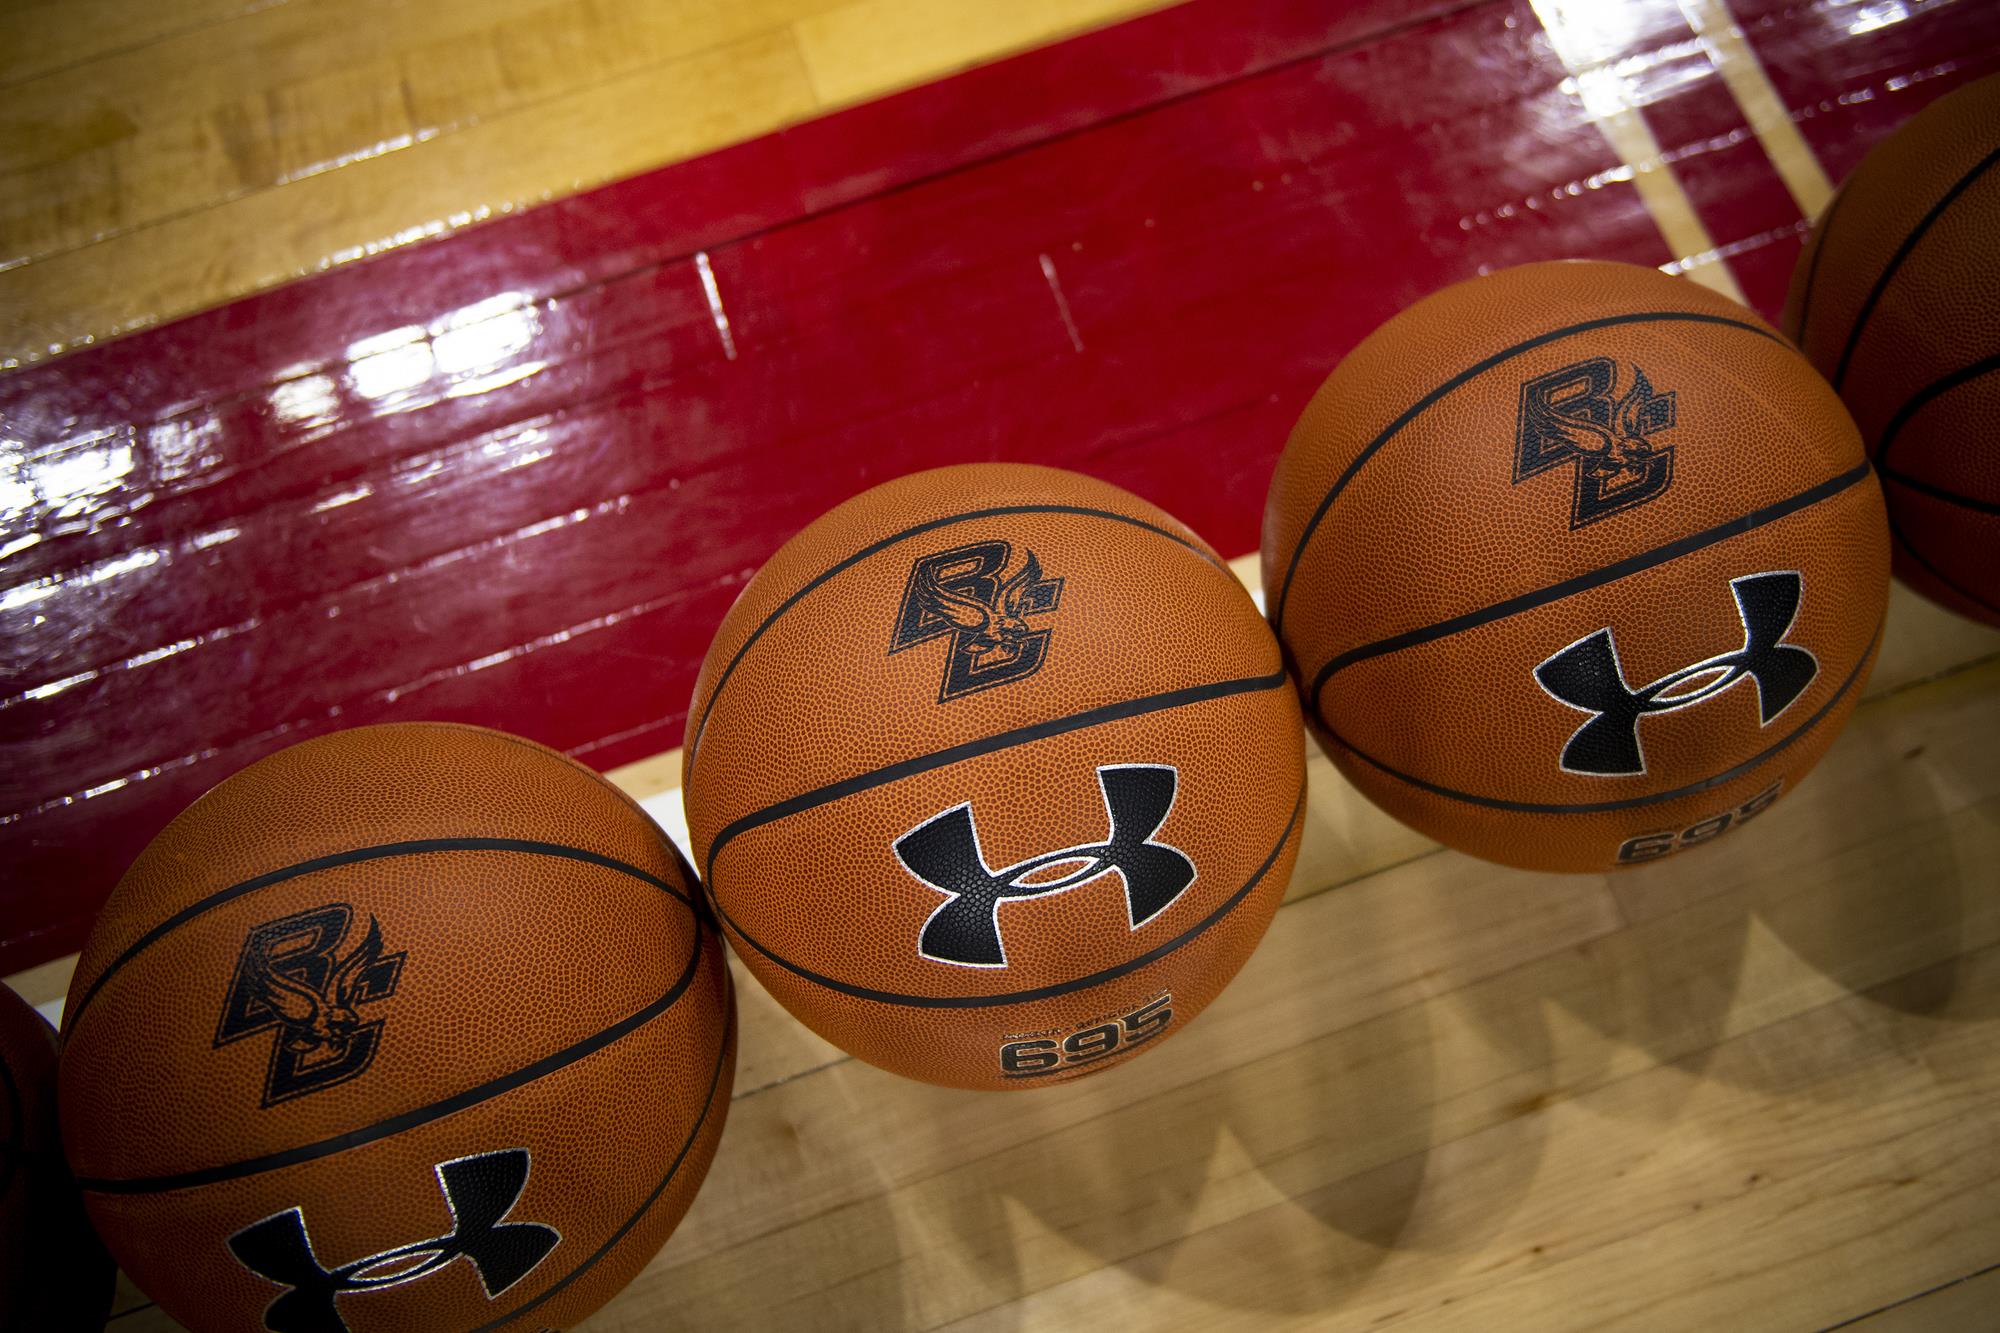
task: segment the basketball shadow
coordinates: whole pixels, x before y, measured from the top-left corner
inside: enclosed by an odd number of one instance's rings
[[[931,1326],[920,1306],[922,1283],[912,1279],[907,1259],[922,1248],[899,1219],[888,1186],[894,1174],[885,1160],[898,1146],[858,1131],[882,1115],[882,1100],[938,1093],[849,1060],[788,1083],[764,1087],[736,1100],[705,1186],[665,1248],[621,1299],[582,1324],[577,1333],[701,1333],[738,1328],[809,1333],[883,1333]],[[746,1211],[744,1199],[775,1201],[773,1208]],[[814,1121],[838,1121],[827,1136]]]
[[[1477,1112],[1457,1105],[1467,1077],[1442,1067],[1472,1030],[1444,998],[1383,1002],[1358,990],[1352,1016],[1328,1012],[1324,991],[1294,982],[1284,945],[1267,945],[1215,1005],[1177,1038],[1121,1070],[1008,1102],[1000,1113],[1033,1126],[1020,1147],[970,1165],[977,1182],[947,1219],[994,1304],[1040,1292],[1043,1313],[1082,1324],[1120,1308],[1136,1323],[1187,1315],[1183,1304],[1150,1305],[1147,1292],[1162,1289],[1218,1307],[1274,1315],[1337,1311],[1376,1291],[1381,1268],[1411,1256],[1476,1252],[1503,1224],[1539,1170],[1545,1126],[1526,1111],[1542,1104],[1553,1085],[1546,1059],[1513,1079],[1500,1095],[1510,1108],[1494,1113],[1484,1092]],[[1307,901],[1287,909],[1274,929],[1338,941],[1342,951],[1397,951],[1404,941],[1344,910],[1337,935],[1316,932],[1334,913]],[[1440,1174],[1440,1142],[1470,1135],[1477,1143],[1443,1143],[1453,1167]],[[1314,1033],[1288,1045],[1271,1033]]]
[[[1987,884],[2000,841],[1989,812],[1944,809],[1938,791],[1970,787],[1950,774],[1952,760],[1889,727],[1873,726],[1843,736],[1806,791],[1776,805],[1751,825],[1714,844],[1608,880],[1631,925],[1586,948],[1568,976],[1550,964],[1528,970],[1551,979],[1547,997],[1609,1039],[1641,1048],[1652,1064],[1785,1095],[1838,1095],[1823,1075],[1847,1059],[1840,1051],[1809,1052],[1786,1062],[1721,1058],[1729,1042],[1856,994],[1901,1009],[1932,1013],[1954,998],[1970,905],[1990,919],[2000,901],[2000,887]],[[1657,1096],[1625,1103],[1622,1113],[1666,1124],[1678,1117],[1699,1079],[1657,1079]]]
[[[1323,1042],[1307,1043],[1231,1069],[1175,1084],[1175,1072],[1134,1067],[1017,1100],[1004,1114],[1033,1126],[1022,1147],[973,1164],[964,1207],[947,1215],[960,1252],[979,1267],[979,1286],[995,1304],[1048,1291],[1055,1313],[1098,1311],[1135,1298],[1134,1317],[1144,1323],[1146,1306],[1132,1288],[1163,1287],[1224,1307],[1293,1312],[1338,1307],[1396,1245],[1423,1185],[1427,1150],[1429,1053],[1419,1010],[1407,1007],[1374,1026],[1385,1053],[1363,1084]],[[1147,1057],[1162,1062],[1198,1053],[1193,1029],[1179,1039],[1195,1049],[1176,1053],[1170,1043]]]
[[[1452,1172],[1484,1173],[1466,1192],[1494,1199],[1529,1188],[1547,1131],[1541,1111],[1657,1065],[1672,1064],[1698,1074],[1725,1031],[1738,994],[1750,924],[1747,906],[1712,887],[1713,873],[1671,862],[1614,876],[1526,872],[1443,850],[1434,875],[1462,901],[1475,894],[1520,904],[1526,922],[1548,921],[1546,939],[1530,940],[1521,961],[1483,970],[1434,1001],[1440,1059],[1456,1086],[1439,1090],[1441,1103],[1463,1102],[1470,1137],[1451,1147]],[[1664,1126],[1679,1117],[1696,1079],[1666,1080],[1648,1098],[1607,1102],[1602,1112]],[[1504,909],[1483,912],[1493,930],[1543,931],[1533,924],[1508,926]],[[1635,883],[1649,890],[1628,907],[1627,892]],[[1459,1223],[1466,1236],[1479,1234],[1469,1222]],[[1439,1143],[1451,1140],[1441,1125]]]
[[[1991,922],[2000,904],[2000,880],[1992,872],[2000,841],[1991,806],[1950,809],[1941,793],[1978,790],[1971,751],[1980,741],[1931,724],[1922,730],[1897,726],[1893,724],[1852,732],[1841,739],[1841,770],[1801,815],[1799,834],[1841,848],[1820,871],[1815,893],[1800,894],[1774,883],[1757,895],[1756,909],[1763,924],[1798,957],[1842,989],[1902,1011],[1927,1015],[1946,1008],[1958,993],[1964,951],[1973,946],[1973,920]]]

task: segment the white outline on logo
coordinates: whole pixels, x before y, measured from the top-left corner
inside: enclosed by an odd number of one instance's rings
[[[531,1148],[522,1147],[511,1149],[492,1149],[473,1153],[434,1164],[432,1169],[453,1224],[442,1236],[428,1238],[435,1242],[457,1235],[459,1219],[441,1171],[448,1166],[511,1151],[521,1151],[527,1164],[519,1191],[496,1225],[521,1225],[507,1221],[515,1206],[526,1193],[533,1169]],[[450,1264],[428,1267],[421,1263],[406,1272],[379,1280],[369,1280],[362,1276],[367,1270],[358,1268],[348,1280],[348,1288],[333,1294],[341,1296],[390,1288],[442,1271]],[[318,1254],[301,1205],[293,1205],[237,1229],[231,1238],[288,1214],[298,1214],[300,1234],[305,1238],[311,1260],[326,1274],[342,1273],[353,1264],[366,1263],[372,1255],[328,1268]],[[497,1291],[486,1291],[484,1273],[475,1272],[487,1300],[491,1302],[524,1280],[562,1244],[563,1234],[552,1225],[538,1221],[531,1224],[549,1230],[557,1238],[538,1260],[511,1283]],[[275,1279],[252,1269],[238,1257],[237,1262],[258,1279],[278,1285]],[[387,1259],[407,1246],[392,1246],[377,1253]],[[442,1246],[426,1250],[414,1250],[408,1257],[437,1254]],[[462,1253],[452,1260],[463,1258],[470,1262],[470,1256]]]
[[[936,957],[925,952],[920,941],[934,919],[961,896],[932,883],[904,862],[898,845],[911,834],[961,809],[971,813],[972,801],[967,800],[940,811],[907,830],[891,842],[891,851],[901,867],[924,887],[945,897],[919,928],[918,955],[946,965],[986,970],[1003,969],[1009,965],[1005,945],[1005,932],[1000,930],[998,912],[1003,903],[1053,896],[1083,887],[1108,874],[1118,874],[1127,911],[1128,931],[1136,932],[1142,923],[1131,921],[1132,897],[1123,872],[1116,864],[1085,870],[1040,888],[1040,893],[996,898],[991,911],[992,926],[1000,942],[1001,962],[975,963]],[[1115,826],[1109,796],[1101,777],[1105,772],[1129,769],[1166,770],[1174,774],[1174,792],[1158,826],[1163,829],[1174,811],[1181,789],[1181,774],[1176,764],[1125,762],[1094,766],[1096,778],[1107,815],[1107,839]],[[1164,848],[1183,856],[1196,873],[1181,890],[1147,918],[1149,922],[1164,914],[1199,881],[1201,872],[1191,856],[1184,850],[1150,836],[1142,844]],[[1066,855],[1084,860],[1084,854],[1104,843],[1081,844],[1059,852],[1025,858],[1029,862],[1056,864]],[[976,815],[968,819],[981,868],[991,878],[1001,873],[991,868],[980,843]],[[1101,858],[1089,857],[1094,866]]]
[[[1529,674],[1544,694],[1567,709],[1587,713],[1593,721],[1603,713],[1578,706],[1556,696],[1540,679],[1541,668],[1591,639],[1604,635],[1620,685],[1628,695],[1640,695],[1662,685],[1671,686],[1712,671],[1730,671],[1732,659],[1742,655],[1750,641],[1750,628],[1734,590],[1741,581],[1788,573],[1799,580],[1799,607],[1803,607],[1806,584],[1802,571],[1779,569],[1743,575],[1730,579],[1731,604],[1738,617],[1744,640],[1741,646],[1672,672],[1635,690],[1628,683],[1618,651],[1614,631],[1609,625],[1594,631],[1547,655]],[[1638,717],[1677,711],[1725,693],[1747,677],[1759,692],[1760,728],[1768,727],[1804,697],[1820,673],[1819,658],[1802,645],[1787,641],[1799,615],[1797,607],[1774,643],[1806,653],[1814,661],[1814,678],[1768,720],[1761,719],[1762,681],[1746,670],[1723,682],[1712,682],[1681,696],[1668,696],[1665,705],[1644,710]],[[1559,758],[1559,768],[1564,772],[1591,778],[1621,778],[1645,776],[1650,773],[1641,730],[1635,719],[1634,738],[1641,761],[1637,772],[1609,774],[1571,768]]]

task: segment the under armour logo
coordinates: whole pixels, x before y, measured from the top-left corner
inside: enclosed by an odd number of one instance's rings
[[[534,1269],[561,1240],[556,1229],[536,1223],[504,1221],[525,1187],[530,1168],[530,1152],[516,1148],[455,1159],[434,1167],[454,1223],[444,1235],[386,1250],[328,1270],[315,1254],[301,1209],[295,1207],[244,1228],[229,1237],[229,1250],[251,1271],[288,1288],[266,1308],[263,1325],[274,1333],[348,1333],[335,1298],[417,1281],[463,1258],[474,1265],[488,1300],[498,1297]]]
[[[1009,578],[1001,577],[1013,553],[1009,543],[996,540],[968,544],[920,558],[912,566],[892,636],[891,655],[942,636],[949,636],[939,702],[1022,679],[1037,672],[1045,660],[1052,630],[1032,627],[1026,617],[1054,612],[1059,605],[1063,578],[1045,578],[1037,556],[1030,550],[1020,570]]]
[[[1572,530],[1658,497],[1672,484],[1674,447],[1655,445],[1648,437],[1675,426],[1677,417],[1675,392],[1656,393],[1643,371],[1635,365],[1633,384],[1623,396],[1613,400],[1618,366],[1611,358],[1594,357],[1530,380],[1522,384],[1514,483],[1566,463],[1575,462],[1571,523]]]
[[[906,869],[947,898],[927,920],[919,939],[919,953],[938,962],[975,967],[1004,967],[1007,963],[997,913],[1002,901],[1066,892],[1114,871],[1123,879],[1129,924],[1135,930],[1169,907],[1196,878],[1196,867],[1180,849],[1152,840],[1171,810],[1177,792],[1178,770],[1166,765],[1110,765],[1095,770],[1111,825],[1108,837],[1100,843],[1064,848],[995,871],[986,864],[969,802],[944,811],[899,837],[893,849]]]
[[[1818,675],[1818,661],[1809,650],[1782,642],[1796,618],[1802,594],[1803,577],[1793,570],[1742,576],[1730,582],[1743,630],[1743,646],[1675,671],[1636,690],[1627,685],[1611,629],[1603,628],[1559,651],[1536,666],[1533,675],[1547,693],[1565,705],[1595,715],[1576,730],[1562,752],[1563,771],[1600,776],[1624,776],[1646,772],[1638,725],[1643,715],[1687,708],[1723,693],[1747,678],[1754,682],[1759,703],[1760,725],[1768,725],[1800,696]]]

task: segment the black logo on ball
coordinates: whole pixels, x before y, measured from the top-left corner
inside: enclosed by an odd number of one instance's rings
[[[1746,679],[1753,681],[1759,702],[1760,725],[1767,726],[1797,699],[1818,676],[1818,659],[1807,649],[1782,642],[1794,623],[1802,596],[1803,576],[1792,570],[1742,576],[1730,582],[1743,631],[1741,647],[1682,668],[1635,690],[1627,684],[1611,628],[1603,628],[1567,646],[1534,667],[1535,680],[1556,700],[1593,716],[1573,733],[1560,756],[1563,771],[1598,776],[1626,776],[1647,771],[1638,728],[1644,715],[1687,708],[1724,693]]]
[[[1575,463],[1571,525],[1573,530],[1659,497],[1672,483],[1674,448],[1649,438],[1676,425],[1676,393],[1656,393],[1644,372],[1634,365],[1631,388],[1614,400],[1618,365],[1611,359],[1597,356],[1530,380],[1522,384],[1514,483],[1564,464]]]
[[[1064,580],[1044,577],[1037,556],[1030,550],[1019,572],[1002,577],[1013,555],[1010,543],[990,540],[953,548],[918,559],[911,570],[892,638],[890,654],[949,635],[945,671],[938,702],[1026,678],[1040,669],[1046,658],[1052,630],[1032,627],[1027,618],[1056,611]]]
[[[296,1206],[237,1231],[227,1241],[232,1254],[249,1270],[288,1289],[266,1307],[263,1326],[274,1333],[348,1333],[336,1299],[417,1281],[463,1258],[474,1266],[488,1301],[500,1296],[534,1269],[561,1240],[558,1230],[539,1223],[506,1221],[524,1188],[532,1165],[529,1151],[517,1148],[458,1158],[434,1167],[453,1224],[444,1234],[383,1251],[334,1268],[326,1268],[315,1251],[302,1210]]]
[[[1129,924],[1134,931],[1169,907],[1196,878],[1196,866],[1181,850],[1153,839],[1171,811],[1178,785],[1178,770],[1166,765],[1111,765],[1095,770],[1111,826],[1106,840],[1032,857],[995,871],[987,865],[969,802],[945,810],[898,838],[893,849],[904,867],[947,899],[929,917],[919,938],[919,953],[936,961],[971,967],[1006,967],[998,914],[1002,901],[1067,892],[1115,871],[1123,881]]]
[[[270,1030],[273,1045],[262,1097],[263,1106],[315,1092],[361,1075],[375,1059],[385,1021],[365,1016],[360,1009],[394,995],[406,956],[403,952],[385,954],[379,923],[371,916],[365,937],[342,958],[337,952],[350,927],[354,909],[337,902],[255,926],[244,941],[214,1039],[217,1048]]]

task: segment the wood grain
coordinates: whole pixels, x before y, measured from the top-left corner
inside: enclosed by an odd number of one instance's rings
[[[1003,5],[941,5],[932,0],[850,0],[802,19],[794,26],[818,97],[828,108],[853,103],[1161,7],[1153,0],[1019,0]]]
[[[1168,1047],[1107,1077],[1016,1098],[952,1092],[902,1080],[849,1059],[794,1022],[739,968],[743,1052],[731,1122],[705,1190],[668,1248],[584,1330],[1229,1328],[1672,1329],[1706,1327],[1986,1329],[1993,1286],[1987,1267],[2000,1239],[2000,875],[2000,639],[1897,589],[1892,645],[1848,731],[1797,793],[1716,846],[1620,876],[1547,876],[1501,869],[1440,849],[1379,815],[1317,757],[1300,869],[1266,940],[1230,990]],[[678,779],[676,754],[614,772],[633,795],[656,803]],[[121,1292],[121,1331],[175,1328],[136,1292]],[[32,999],[55,993],[68,961],[12,979]]]
[[[9,0],[0,6],[0,87],[8,87],[34,77],[65,70],[200,28],[217,25],[286,0],[180,0],[164,5],[155,0]]]
[[[421,154],[397,145],[291,179],[282,188],[231,193],[202,208],[171,212],[140,227],[83,247],[63,249],[0,274],[0,322],[26,341],[0,351],[27,355],[152,323],[356,257],[424,239],[478,219],[646,168],[661,159],[683,157],[809,114],[815,106],[790,36],[781,31],[636,70],[599,89],[645,106],[645,114],[610,117],[584,96],[527,104],[424,141]]]
[[[1300,865],[1269,935],[1235,984],[1173,1043],[1108,1077],[1016,1098],[955,1093],[902,1081],[850,1059],[795,1022],[736,965],[744,1034],[732,1120],[703,1193],[671,1244],[586,1330],[1238,1328],[1990,1330],[2000,1297],[2000,775],[2000,637],[1896,589],[1878,666],[1849,730],[1798,793],[1718,845],[1617,877],[1528,876],[1446,852],[1368,805],[1316,754]],[[295,0],[0,0],[0,171],[0,363],[159,321],[298,275],[783,126],[841,105],[1156,7],[1164,0],[1038,0],[967,8],[904,0]],[[1721,0],[1678,0],[1802,209],[1825,195],[1825,177]],[[1641,111],[1619,105],[1600,120],[1692,275],[1729,278]],[[680,758],[669,752],[612,774],[635,797],[670,804]],[[31,1002],[60,998],[73,958],[8,979]],[[122,1283],[119,1333],[178,1328]],[[1579,76],[1602,67],[1603,53],[1565,51]]]
[[[0,9],[0,174],[0,367],[170,319],[349,260],[785,127],[835,105],[890,91],[1092,26],[1161,7],[1165,0],[1048,0],[968,11],[900,0],[435,0],[201,0],[149,7],[125,0]]]
[[[1955,1280],[1903,1300],[1842,1326],[1868,1333],[1950,1333],[1955,1330],[1971,1333],[1991,1327],[1994,1309],[2000,1309],[2000,1264],[1995,1264],[1973,1275]]]

